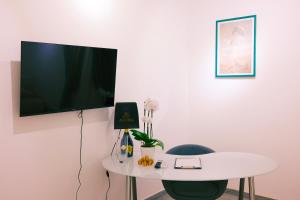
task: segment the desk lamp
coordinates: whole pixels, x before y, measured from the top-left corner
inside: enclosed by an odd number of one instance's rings
[[[133,142],[130,136],[129,131],[130,128],[139,128],[139,118],[137,106],[136,102],[117,102],[115,106],[115,108],[114,129],[124,129],[124,133],[120,143],[121,149],[121,157],[132,157],[133,153]]]

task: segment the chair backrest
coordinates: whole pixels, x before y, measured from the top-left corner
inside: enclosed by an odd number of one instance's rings
[[[211,153],[215,152],[215,151],[207,147],[201,145],[193,144],[183,144],[185,145],[180,145],[172,148],[166,152],[167,154],[178,155],[199,155]]]

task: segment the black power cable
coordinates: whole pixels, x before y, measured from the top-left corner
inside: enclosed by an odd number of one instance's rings
[[[106,175],[108,179],[108,187],[106,193],[106,198],[104,199],[108,200],[108,193],[110,189],[111,186],[109,173],[110,172],[106,171]],[[116,146],[120,138],[121,133],[121,129],[120,128],[117,139],[115,142],[111,151],[111,154],[109,155],[113,156],[113,153]]]
[[[83,110],[81,110],[78,114],[78,116],[81,120],[80,138],[80,166],[77,177],[79,185],[78,186],[76,193],[76,200],[78,200],[78,193],[80,189],[82,184],[81,181],[80,176],[82,169],[82,139],[83,133],[82,135],[83,123]]]
[[[108,179],[108,185],[109,183],[106,193],[106,200],[108,200],[108,193],[110,189],[110,184],[111,186],[110,182],[110,178],[109,173],[110,172],[106,171],[106,175]]]

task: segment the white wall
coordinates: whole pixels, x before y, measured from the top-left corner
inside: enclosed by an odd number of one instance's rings
[[[176,1],[104,0],[99,1],[91,0],[61,1],[57,0],[47,1],[30,0],[20,1],[0,0],[1,43],[0,50],[0,155],[1,160],[0,171],[0,199],[11,200],[27,199],[34,200],[68,200],[75,199],[75,193],[77,186],[77,173],[79,166],[79,141],[80,121],[77,117],[77,112],[60,113],[22,118],[18,117],[20,54],[20,41],[23,40],[105,47],[118,49],[117,81],[116,88],[116,101],[137,101],[141,109],[144,100],[149,97],[159,100],[161,109],[155,115],[154,134],[166,142],[166,148],[183,141],[188,141],[188,136],[183,140],[174,136],[184,134],[187,126],[188,75],[187,56],[187,6],[184,2]],[[113,131],[112,120],[113,108],[88,110],[84,112],[83,155],[82,188],[79,195],[80,199],[99,200],[105,198],[105,192],[108,184],[101,161],[110,151],[116,135]],[[139,200],[160,190],[161,186],[159,181],[138,180],[139,194]],[[109,199],[124,199],[125,178],[112,174],[112,186]]]
[[[138,101],[141,110],[143,100],[150,96],[160,101],[160,109],[155,116],[155,135],[165,141],[167,149],[176,144],[185,143],[198,143],[213,147],[218,151],[246,151],[267,155],[278,161],[280,167],[274,173],[256,178],[256,190],[258,194],[278,199],[291,200],[297,199],[300,193],[297,189],[299,177],[299,127],[298,123],[300,107],[298,103],[300,98],[298,87],[299,59],[298,53],[299,39],[299,15],[296,10],[300,6],[297,0],[276,1],[266,0],[243,1],[239,0],[218,1],[214,0],[189,1],[171,0],[128,0],[42,1],[34,0],[18,1],[0,0],[1,45],[0,50],[0,155],[2,159],[0,167],[0,199],[13,200],[25,199],[64,200],[74,199],[77,184],[76,177],[79,164],[79,138],[80,122],[76,112],[72,112],[22,118],[18,118],[18,87],[20,62],[20,40],[27,40],[115,48],[119,49],[117,72],[116,101]],[[256,78],[224,79],[214,79],[215,20],[257,13],[257,74]],[[85,116],[83,156],[84,166],[82,175],[83,185],[80,195],[80,199],[104,199],[107,182],[101,161],[109,152],[116,135],[112,127],[113,108],[84,111]],[[139,200],[162,189],[160,181],[138,180]],[[111,199],[124,199],[124,178],[112,174]],[[232,182],[229,187],[236,188],[236,183]]]
[[[190,120],[191,132],[195,133],[193,140],[199,143],[205,144],[214,148],[218,151],[244,151],[262,154],[270,157],[278,162],[279,168],[273,173],[256,178],[256,192],[261,195],[279,199],[290,200],[299,199],[300,193],[298,188],[300,177],[299,173],[300,163],[299,150],[300,112],[299,67],[300,59],[299,55],[300,15],[298,10],[300,6],[299,1],[289,0],[285,1],[257,0],[252,1],[230,0],[223,1],[211,0],[193,1],[192,25],[190,32],[194,35],[190,38],[193,43],[193,62],[190,72]],[[215,66],[215,20],[242,16],[257,14],[257,76],[253,78],[244,78],[216,79],[214,74]],[[237,188],[237,184],[230,184],[230,187]]]

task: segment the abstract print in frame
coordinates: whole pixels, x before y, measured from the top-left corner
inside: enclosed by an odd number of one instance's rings
[[[216,73],[216,77],[255,77],[256,73],[256,15],[247,16],[227,19],[225,19],[216,21]]]

